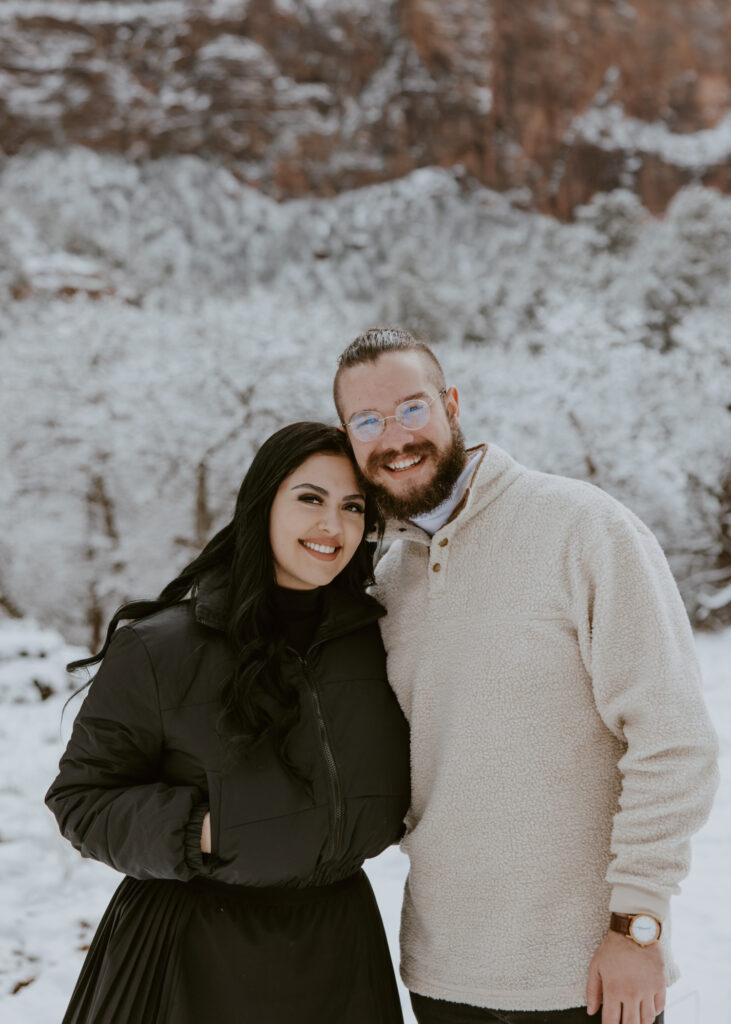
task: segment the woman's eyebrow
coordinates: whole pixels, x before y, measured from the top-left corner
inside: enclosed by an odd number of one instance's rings
[[[291,488],[293,490],[301,489],[305,488],[313,490],[320,494],[324,496],[328,496],[329,492],[325,489],[317,485],[310,483],[301,483],[303,484],[296,485]]]
[[[329,496],[329,492],[325,489],[317,485],[310,483],[304,483],[293,486],[291,490],[304,489],[310,489],[324,496]],[[363,501],[365,501],[365,496],[361,493],[354,494],[343,496],[343,501],[350,501],[356,499]]]

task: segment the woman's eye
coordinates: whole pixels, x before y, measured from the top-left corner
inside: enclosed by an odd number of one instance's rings
[[[345,506],[346,510],[355,512],[361,515],[365,514],[365,508],[357,503],[353,503]]]
[[[298,497],[298,500],[309,503],[321,503],[321,499],[318,495],[314,494],[303,494]]]

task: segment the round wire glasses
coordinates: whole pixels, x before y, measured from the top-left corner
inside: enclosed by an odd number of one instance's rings
[[[407,430],[414,431],[421,429],[429,422],[431,411],[431,405],[440,397],[446,394],[447,389],[443,387],[433,399],[427,400],[418,398],[406,400],[397,406],[393,415],[385,416],[374,410],[367,410],[356,413],[349,422],[340,424],[349,429],[357,439],[367,442],[376,440],[384,431],[388,420],[394,419]]]

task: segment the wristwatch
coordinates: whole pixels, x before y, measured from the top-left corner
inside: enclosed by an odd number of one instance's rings
[[[658,941],[662,931],[662,923],[652,915],[645,914],[630,915],[611,913],[609,929],[624,935],[640,946],[648,946]]]

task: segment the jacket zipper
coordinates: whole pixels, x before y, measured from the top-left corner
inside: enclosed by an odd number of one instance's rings
[[[344,810],[340,781],[323,714],[317,685],[310,674],[306,659],[298,654],[303,671],[311,696],[323,751],[328,772],[328,776],[333,805],[333,835],[331,848],[328,852],[328,857],[334,859],[341,845]]]

